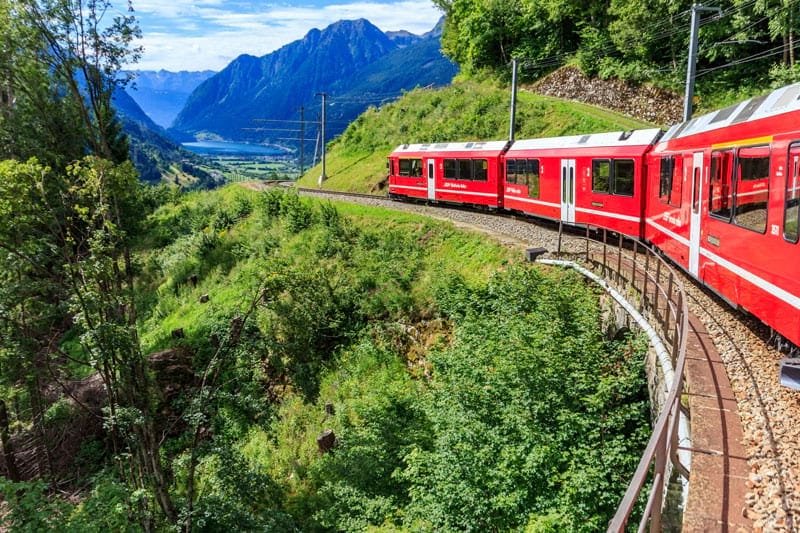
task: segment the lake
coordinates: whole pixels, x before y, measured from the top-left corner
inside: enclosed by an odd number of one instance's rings
[[[193,142],[182,143],[183,147],[191,151],[202,155],[223,156],[275,156],[286,155],[285,151],[277,147],[253,144],[231,142],[225,141],[197,141]]]

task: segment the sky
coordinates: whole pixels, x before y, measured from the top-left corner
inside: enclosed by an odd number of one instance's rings
[[[141,59],[133,68],[140,70],[220,70],[236,57],[244,53],[256,56],[262,56],[302,37],[313,28],[321,29],[338,20],[365,18],[384,31],[405,30],[419,34],[432,30],[442,13],[428,0],[302,0],[274,3],[251,0],[133,0],[133,6],[143,34],[140,44],[146,49]]]

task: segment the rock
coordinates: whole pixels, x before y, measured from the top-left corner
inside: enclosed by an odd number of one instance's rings
[[[328,453],[330,451],[335,447],[336,443],[336,437],[334,432],[330,429],[326,429],[323,433],[318,436],[316,440],[318,445],[319,451],[322,454]]]
[[[210,299],[208,294],[202,294],[199,300],[200,303],[207,303],[209,300]]]

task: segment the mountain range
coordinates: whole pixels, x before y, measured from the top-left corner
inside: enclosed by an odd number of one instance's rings
[[[318,93],[327,92],[330,96],[328,138],[335,136],[368,107],[400,96],[403,91],[419,86],[439,86],[449,84],[458,68],[442,55],[440,48],[441,22],[430,32],[421,36],[402,31],[385,33],[365,19],[339,21],[322,30],[313,29],[303,38],[260,58],[242,54],[221,71],[199,84],[189,97],[170,130],[174,137],[184,139],[205,135],[231,140],[293,144],[285,141],[297,136],[297,121],[301,105],[306,109],[306,119],[316,120],[321,107]]]
[[[187,174],[196,178],[193,187],[208,188],[216,185],[215,178],[198,166],[205,162],[198,156],[186,150],[168,136],[165,130],[154,122],[128,93],[126,89],[120,87],[115,90],[112,101],[123,129],[129,140],[131,160],[139,172],[141,181],[155,184],[165,181],[179,182]]]
[[[185,104],[192,91],[201,83],[216,73],[210,70],[195,72],[186,71],[174,72],[163,70],[155,71],[141,70],[129,72],[133,75],[133,83],[126,89],[130,95],[152,120],[161,127],[168,128]]]

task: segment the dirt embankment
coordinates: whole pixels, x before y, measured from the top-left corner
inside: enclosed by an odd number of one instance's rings
[[[616,79],[589,78],[578,69],[573,67],[563,67],[525,89],[544,95],[562,98],[599,106],[616,111],[635,118],[663,126],[667,126],[680,122],[682,118],[683,101],[681,96],[674,93],[647,85],[639,85]]]

